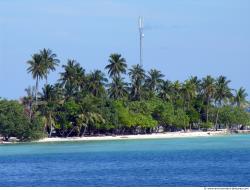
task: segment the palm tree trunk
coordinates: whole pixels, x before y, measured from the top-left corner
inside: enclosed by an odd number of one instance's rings
[[[50,118],[50,130],[49,137],[51,137],[52,133],[52,128],[51,115],[49,116]]]
[[[208,109],[209,105],[207,103],[206,112],[206,122],[208,122],[209,114],[209,107]]]
[[[35,97],[36,104],[37,106],[37,101],[38,87],[38,75],[36,78],[36,84]]]
[[[81,136],[84,136],[87,128],[87,125],[85,125],[83,133]]]
[[[32,100],[29,105],[29,110],[30,108],[29,113],[29,118],[31,122],[32,116],[32,101],[34,100]]]
[[[76,127],[75,125],[73,128],[72,126],[72,128],[68,134],[67,133],[66,138],[70,135],[71,135],[71,134]]]
[[[218,130],[218,126],[217,128],[218,123],[219,113],[219,107],[216,114],[216,119],[215,126],[216,132]]]

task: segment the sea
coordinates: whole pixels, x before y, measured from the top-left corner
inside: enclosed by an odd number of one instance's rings
[[[64,186],[68,187],[72,186],[119,187],[135,187],[139,186],[146,187],[173,187],[178,186],[185,187],[196,186],[200,187],[241,186],[250,186],[250,135],[232,135],[228,136],[198,137],[185,138],[134,140],[92,141],[66,142],[34,143],[6,144],[0,145],[0,186],[34,186],[39,187],[50,186]]]

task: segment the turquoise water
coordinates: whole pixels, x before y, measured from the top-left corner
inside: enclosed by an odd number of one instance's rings
[[[235,135],[237,136],[205,137],[174,139],[142,140],[134,140],[82,142],[44,143],[33,143],[9,145],[0,145],[0,186],[250,186],[250,135]]]

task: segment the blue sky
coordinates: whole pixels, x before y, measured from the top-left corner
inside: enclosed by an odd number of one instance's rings
[[[110,53],[117,52],[122,54],[126,59],[129,66],[139,63],[139,48],[137,23],[140,15],[144,17],[145,22],[144,55],[144,69],[157,68],[165,74],[167,79],[183,81],[192,75],[203,77],[209,74],[215,77],[223,74],[232,80],[231,88],[238,88],[243,85],[250,95],[250,0],[244,0],[83,0],[0,0],[0,97],[12,99],[17,99],[26,94],[23,89],[35,83],[26,71],[27,66],[26,62],[33,53],[43,48],[49,48],[59,55],[61,64],[65,64],[68,58],[75,58],[88,71],[96,69],[104,69]],[[49,77],[49,82],[55,82],[62,68],[58,68],[57,72],[52,73]]]

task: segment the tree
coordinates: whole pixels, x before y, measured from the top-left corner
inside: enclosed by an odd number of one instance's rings
[[[196,94],[196,88],[195,84],[191,81],[190,80],[186,80],[184,84],[182,86],[181,90],[183,95],[184,101],[187,106],[187,109],[188,111],[192,100],[195,98]],[[184,106],[185,108],[185,105]]]
[[[131,89],[130,96],[131,94],[131,99],[136,100],[140,100],[142,96],[143,90],[142,90],[145,79],[145,72],[141,65],[137,64],[138,65],[133,65],[131,69],[129,69],[129,75],[131,79]]]
[[[191,76],[188,81],[192,84],[195,85],[195,89],[197,94],[200,92],[201,88],[201,80],[199,80],[197,76]]]
[[[124,82],[124,78],[118,77],[114,77],[111,84],[109,84],[109,88],[108,90],[110,98],[117,99],[124,98],[127,94],[128,93],[127,90],[127,83]]]
[[[177,109],[175,112],[175,116],[174,118],[173,125],[177,127],[178,128],[183,128],[186,132],[186,129],[189,124],[189,118],[185,112],[181,109]]]
[[[184,100],[182,96],[182,85],[178,80],[176,81],[171,84],[170,91],[172,99],[172,101],[175,106],[175,108],[183,108],[184,102]]]
[[[42,56],[39,54],[36,54],[32,55],[32,56],[31,60],[28,60],[27,63],[29,66],[27,69],[28,73],[32,73],[32,78],[36,80],[36,83],[35,88],[36,86],[35,96],[36,104],[37,102],[38,86],[39,80],[43,79],[47,74],[46,68],[44,64],[43,63]]]
[[[86,129],[90,126],[96,126],[99,124],[103,124],[106,122],[100,113],[98,113],[98,110],[96,106],[97,104],[94,99],[90,97],[85,97],[80,103],[80,110],[76,120],[78,128],[79,128],[79,136],[85,135]],[[84,131],[82,133],[82,127],[84,127]]]
[[[250,115],[243,109],[239,107],[235,107],[229,106],[228,105],[221,108],[221,115],[220,119],[219,119],[221,123],[222,123],[226,126],[230,128],[237,127],[237,128],[241,125],[249,125],[250,119]]]
[[[158,121],[159,125],[166,127],[172,126],[175,118],[174,108],[172,104],[170,103],[163,103],[155,107],[155,108],[152,114],[153,118]]]
[[[99,97],[104,94],[105,94],[105,89],[104,87],[107,81],[107,78],[105,78],[105,74],[103,73],[99,70],[96,70],[94,71],[88,75],[88,87],[87,87],[90,93],[91,93],[95,96],[99,96]]]
[[[159,89],[160,87],[159,97],[166,101],[170,101],[172,100],[171,93],[171,85],[172,87],[171,81],[167,80],[165,81],[164,81],[161,83]]]
[[[42,63],[44,64],[45,70],[45,75],[46,83],[47,85],[47,81],[48,75],[50,72],[51,71],[55,71],[55,67],[60,63],[59,59],[57,59],[57,55],[56,54],[51,51],[53,50],[47,49],[43,48],[45,49],[40,50],[40,54],[42,58]]]
[[[67,65],[63,65],[64,72],[60,73],[61,76],[59,80],[61,83],[65,88],[66,92],[65,91],[66,97],[74,96],[73,95],[77,92],[82,88],[83,90],[87,84],[86,80],[85,71],[76,60],[71,60],[69,59],[67,63]]]
[[[228,85],[231,81],[226,79],[226,77],[224,76],[218,76],[220,77],[216,80],[215,87],[215,103],[216,103],[218,108],[217,109],[216,118],[215,127],[217,132],[218,126],[217,126],[219,115],[219,109],[222,105],[224,103],[228,101],[232,96],[231,90]]]
[[[23,97],[21,101],[22,101],[22,103],[26,108],[26,110],[28,113],[30,120],[32,119],[33,107],[33,105],[35,97],[35,91],[36,91],[35,87],[29,87],[25,89],[25,90],[27,94],[25,97]]]
[[[41,124],[38,117],[34,117],[31,121],[28,116],[28,115],[25,114],[23,105],[15,101],[0,100],[0,133],[4,138],[5,140],[9,140],[10,137],[15,137],[19,139],[21,141],[32,140],[37,139],[43,136],[41,125]]]
[[[205,105],[206,103],[206,122],[208,122],[209,116],[209,108],[211,101],[214,97],[215,91],[215,79],[208,75],[208,76],[202,79],[201,88],[202,93],[204,100]]]
[[[108,72],[111,78],[117,77],[118,78],[119,78],[121,73],[126,73],[126,68],[127,66],[125,58],[122,57],[121,54],[119,54],[113,53],[115,54],[111,54],[109,58],[109,64],[104,68],[109,70],[108,71]]]
[[[234,98],[234,102],[237,106],[241,108],[247,101],[246,102],[246,97],[249,95],[245,92],[247,91],[242,87],[240,89],[236,91],[236,94]]]
[[[41,96],[39,100],[40,100],[39,106],[38,109],[43,117],[44,125],[44,130],[47,129],[49,136],[50,137],[51,137],[53,130],[55,126],[56,109],[56,108],[58,104],[58,100],[55,98],[57,97],[55,89],[52,85],[45,85],[45,86],[42,90]]]
[[[148,73],[148,75],[146,77],[145,84],[146,88],[150,90],[153,94],[157,92],[158,91],[159,91],[161,83],[163,82],[163,79],[162,79],[164,76],[161,72],[155,69],[151,69]]]

